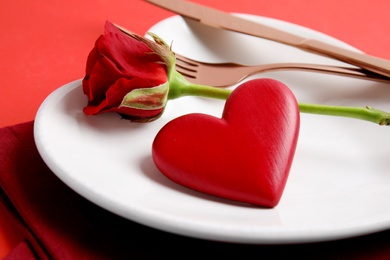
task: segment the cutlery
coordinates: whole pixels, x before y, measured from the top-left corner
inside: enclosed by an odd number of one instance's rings
[[[266,64],[251,66],[234,63],[210,63],[202,62],[191,59],[179,54],[175,53],[176,59],[176,70],[193,83],[213,86],[218,87],[225,87],[233,85],[252,75],[263,72],[281,70],[298,70],[332,74],[382,82],[389,83],[390,78],[359,68],[351,68],[327,65],[323,65],[302,63],[282,63]],[[132,34],[132,32],[122,26],[115,24],[115,26],[128,35]]]
[[[390,78],[370,72],[360,68],[351,68],[335,66],[300,63],[284,63],[264,64],[252,66],[249,66],[236,63],[209,63],[197,61],[176,53],[176,70],[193,83],[218,87],[225,87],[233,85],[252,75],[268,71],[287,70],[297,70],[331,74],[368,80],[390,83]]]
[[[345,62],[365,69],[388,77],[390,76],[390,61],[381,58],[358,52],[353,51],[324,42],[318,40],[307,38],[288,32],[281,30],[259,23],[250,21],[219,10],[191,2],[182,0],[146,0],[147,2],[176,13],[188,18],[193,19],[199,22],[212,27],[233,31],[263,38],[299,48],[299,49]]]

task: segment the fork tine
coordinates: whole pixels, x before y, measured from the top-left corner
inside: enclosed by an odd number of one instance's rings
[[[196,61],[194,61],[180,55],[176,55],[176,70],[184,76],[193,79],[195,79],[197,74],[197,70],[199,66]]]
[[[191,79],[195,79],[196,77],[196,71],[191,71],[185,68],[181,67],[177,64],[176,65],[176,71],[183,75],[185,77]]]

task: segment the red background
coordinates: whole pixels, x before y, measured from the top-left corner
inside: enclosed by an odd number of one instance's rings
[[[0,127],[33,120],[37,110],[42,102],[52,91],[66,83],[83,77],[86,58],[98,36],[102,33],[105,20],[110,20],[140,34],[144,34],[153,24],[173,14],[140,0],[69,0],[65,1],[55,0],[48,1],[42,0],[0,0],[0,58]],[[193,0],[225,11],[247,13],[275,18],[291,22],[311,28],[335,37],[348,43],[367,53],[390,60],[390,35],[388,31],[390,20],[388,13],[390,9],[390,1],[384,0],[343,0],[329,0],[325,1],[309,0],[239,0]],[[21,238],[11,224],[0,207],[0,258]]]

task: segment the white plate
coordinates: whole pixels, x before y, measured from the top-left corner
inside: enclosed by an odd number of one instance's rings
[[[165,178],[156,168],[151,158],[151,144],[156,134],[163,125],[177,116],[192,112],[203,112],[220,117],[224,101],[188,97],[169,102],[165,113],[159,120],[147,124],[131,123],[111,114],[87,117],[81,112],[87,101],[82,92],[80,81],[75,81],[56,90],[44,101],[36,117],[34,134],[39,151],[44,160],[57,176],[74,190],[98,205],[121,216],[148,226],[174,233],[199,238],[231,242],[269,244],[323,241],[350,237],[388,229],[390,225],[390,176],[389,172],[390,138],[390,129],[367,122],[352,119],[302,114],[300,135],[296,155],[287,185],[279,205],[273,209],[265,209],[236,203],[202,194],[182,187]],[[172,44],[174,50],[192,57],[211,61],[232,60],[249,63],[288,61],[298,61],[339,64],[333,61],[265,40],[229,32],[224,32],[185,22],[178,15],[162,21],[150,29]],[[368,105],[390,111],[390,91],[386,85],[367,81],[303,72],[275,72],[261,75],[283,81],[292,89],[300,102],[325,103],[343,105]],[[290,23],[254,16],[245,16],[259,21],[309,37],[322,39],[343,46],[347,45],[320,33]]]

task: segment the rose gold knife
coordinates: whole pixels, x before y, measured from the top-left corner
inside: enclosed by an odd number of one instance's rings
[[[313,39],[306,38],[259,23],[250,21],[219,10],[215,9],[191,2],[183,0],[145,0],[148,2],[188,18],[193,19],[203,24],[213,27],[232,31],[259,37],[296,47],[302,50],[339,60],[362,68],[375,73],[390,77],[390,60],[384,59],[366,54],[353,51]]]

